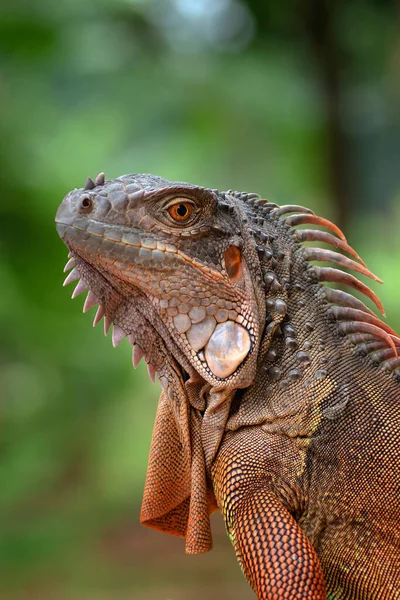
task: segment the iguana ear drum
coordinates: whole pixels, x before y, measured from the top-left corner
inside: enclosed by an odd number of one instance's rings
[[[225,378],[232,374],[243,361],[246,357],[251,347],[251,343],[249,334],[245,328],[238,324],[232,321],[218,324],[205,348],[205,358],[209,368],[218,377]]]
[[[240,276],[241,272],[241,254],[240,249],[236,246],[231,246],[225,251],[224,255],[225,267],[227,272],[230,279],[236,279]]]

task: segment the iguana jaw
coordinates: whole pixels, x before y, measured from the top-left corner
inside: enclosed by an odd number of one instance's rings
[[[185,393],[182,387],[182,380],[199,380],[198,375],[182,352],[166,334],[165,328],[152,307],[148,303],[146,298],[140,291],[130,287],[122,290],[120,286],[116,289],[108,279],[106,273],[102,273],[70,248],[68,260],[64,271],[72,269],[64,281],[64,285],[74,282],[76,286],[71,298],[75,298],[80,294],[89,290],[86,300],[83,307],[83,312],[87,312],[91,307],[98,306],[93,322],[93,326],[103,323],[106,337],[111,330],[112,345],[116,348],[126,337],[132,347],[132,364],[135,369],[143,357],[147,364],[149,376],[154,383],[156,373],[165,390],[169,389],[165,375],[176,380],[174,385],[182,389],[181,393]],[[163,335],[168,342],[164,343]],[[179,378],[174,377],[178,372]]]
[[[136,225],[142,220],[148,220],[149,208],[137,202],[135,208],[135,226],[108,223],[96,218],[105,208],[101,205],[105,198],[95,197],[96,209],[94,214],[87,215],[75,209],[88,193],[78,189],[65,199],[57,214],[58,232],[72,252],[75,263],[75,276],[81,276],[78,293],[88,287],[92,294],[85,305],[90,306],[98,299],[107,325],[112,321],[114,325],[113,342],[115,346],[126,334],[138,344],[138,321],[147,320],[148,326],[172,346],[179,362],[191,365],[203,379],[214,387],[231,389],[248,386],[254,379],[261,324],[257,322],[257,311],[251,275],[230,232],[230,240],[209,224],[209,230],[216,235],[216,243],[221,245],[222,264],[213,266],[191,256],[181,239],[152,232],[151,227],[144,231]],[[140,344],[146,356],[152,353],[145,338]],[[200,243],[207,237],[194,234],[192,243]],[[198,256],[198,250],[192,254]]]

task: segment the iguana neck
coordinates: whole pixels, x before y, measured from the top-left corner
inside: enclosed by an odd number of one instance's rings
[[[349,382],[342,380],[340,365],[345,362],[361,361],[341,333],[335,319],[330,315],[329,305],[324,296],[324,288],[321,284],[312,282],[308,274],[308,266],[302,259],[301,254],[289,244],[286,249],[274,250],[274,255],[281,251],[281,263],[275,267],[275,289],[281,287],[280,294],[285,293],[286,311],[279,324],[267,320],[256,379],[248,389],[237,394],[232,404],[231,413],[227,428],[236,429],[243,426],[264,423],[269,429],[294,438],[309,439],[320,421],[322,402],[335,391],[337,400],[348,393]],[[267,309],[271,304],[271,291],[267,288],[265,294]],[[285,254],[289,270],[285,268]]]

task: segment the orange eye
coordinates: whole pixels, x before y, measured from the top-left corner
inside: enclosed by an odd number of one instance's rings
[[[191,216],[193,212],[193,205],[189,202],[182,201],[177,203],[173,205],[168,208],[168,212],[173,220],[182,223],[187,221]]]

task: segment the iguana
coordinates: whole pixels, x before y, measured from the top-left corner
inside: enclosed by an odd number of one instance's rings
[[[276,205],[253,193],[227,192],[166,180],[158,176],[133,174],[106,181],[102,173],[94,181],[89,178],[83,188],[70,191],[56,213],[57,232],[70,250],[65,284],[78,280],[73,297],[89,289],[83,312],[98,304],[94,325],[104,318],[105,334],[113,325],[112,340],[114,347],[126,336],[133,346],[133,365],[144,356],[152,379],[157,374],[163,390],[158,405],[140,522],[162,531],[184,537],[188,554],[211,550],[210,514],[219,508],[244,574],[259,599],[400,599],[400,338],[356,296],[324,284],[332,282],[347,285],[371,299],[383,313],[378,296],[347,269],[379,281],[347,242],[339,227],[299,205]]]

